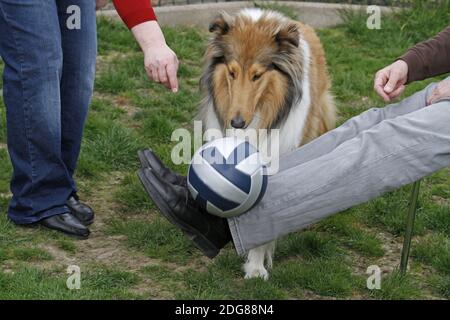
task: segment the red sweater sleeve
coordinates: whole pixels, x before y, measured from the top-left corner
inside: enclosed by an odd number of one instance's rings
[[[139,24],[147,21],[156,20],[156,16],[153,9],[151,4],[151,0],[113,0],[114,5],[118,13],[126,25],[130,29]]]

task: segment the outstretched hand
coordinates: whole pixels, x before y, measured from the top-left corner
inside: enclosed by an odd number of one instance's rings
[[[408,71],[408,65],[402,60],[398,60],[392,64],[378,71],[375,76],[374,84],[374,88],[378,95],[383,98],[386,103],[396,98],[402,94],[405,89],[405,85],[407,81]]]
[[[144,54],[144,67],[149,78],[154,81],[162,84],[173,92],[178,92],[178,82],[177,75],[179,64],[176,54],[172,51],[166,43],[164,36],[157,22],[155,21],[148,21],[137,25],[131,29],[133,34],[138,42]]]
[[[158,43],[149,48],[144,51],[144,63],[147,74],[150,79],[154,81],[162,84],[166,87],[174,92],[178,92],[178,87],[177,72],[179,64],[176,54],[167,46],[165,42],[163,43]]]

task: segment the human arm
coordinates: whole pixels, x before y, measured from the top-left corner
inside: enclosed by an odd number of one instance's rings
[[[450,72],[450,28],[449,26],[435,37],[419,44],[408,50],[405,54],[392,64],[378,71],[375,76],[374,87],[375,91],[387,102],[398,97],[404,90],[407,83]]]
[[[144,63],[147,74],[153,81],[161,83],[174,92],[178,92],[178,87],[177,72],[179,63],[175,53],[169,47],[166,43],[164,36],[158,23],[156,16],[149,0],[113,0],[116,9],[124,22],[131,31],[139,44],[144,54]]]
[[[450,72],[450,25],[437,35],[429,40],[420,43],[408,50],[400,59],[404,61],[408,64],[409,68],[407,83],[424,79]]]

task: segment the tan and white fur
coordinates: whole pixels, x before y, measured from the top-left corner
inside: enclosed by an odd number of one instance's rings
[[[324,52],[319,39],[311,27],[288,18],[277,12],[257,9],[245,9],[233,16],[221,12],[210,25],[210,30],[213,34],[205,54],[205,66],[200,85],[204,96],[201,107],[200,113],[205,129],[220,129],[223,133],[227,129],[237,128],[245,130],[252,129],[279,129],[279,154],[288,152],[308,142],[333,128],[335,124],[335,107],[333,98],[329,90],[330,82]],[[262,277],[267,280],[268,274],[267,268],[272,268],[275,241],[249,251],[244,268],[246,278]]]

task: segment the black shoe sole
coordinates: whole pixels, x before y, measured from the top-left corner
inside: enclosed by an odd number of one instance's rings
[[[211,259],[218,255],[220,250],[198,230],[182,221],[173,213],[171,208],[167,204],[161,196],[159,192],[155,189],[151,182],[144,173],[143,170],[139,170],[138,175],[140,180],[148,194],[159,209],[162,215],[171,223],[182,230],[190,241],[206,256]]]
[[[46,229],[59,232],[67,236],[69,236],[73,238],[75,238],[79,240],[85,240],[89,238],[90,234],[90,233],[87,235],[81,235],[67,232],[62,230],[49,227],[46,226],[42,224],[38,224],[42,227]]]
[[[88,221],[83,221],[79,219],[82,224],[87,227],[88,226],[92,225],[94,223],[94,219],[92,219]]]

